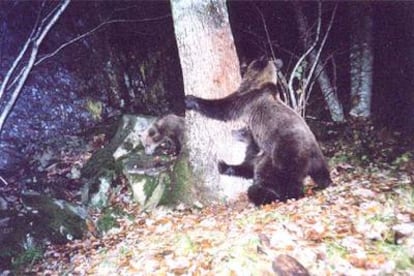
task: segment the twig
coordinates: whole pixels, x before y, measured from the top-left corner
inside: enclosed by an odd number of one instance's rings
[[[52,27],[57,21],[70,2],[70,0],[64,0],[57,11],[50,20],[42,30],[38,32],[38,36],[36,39],[32,37],[29,40],[33,41],[33,46],[27,65],[23,67],[19,75],[21,75],[18,81],[16,86],[13,91],[11,97],[5,106],[0,116],[0,133],[1,133],[5,121],[10,112],[14,105],[29,74],[31,70],[34,65],[38,52],[39,47],[45,37]],[[38,27],[41,28],[42,26]]]
[[[275,61],[276,59],[276,57],[274,52],[273,49],[270,37],[267,26],[266,21],[263,14],[260,10],[255,4],[254,6],[259,14],[260,14],[261,18],[264,28],[267,40],[271,53],[272,56]]]
[[[16,69],[26,52],[28,48],[28,47],[32,41],[32,37],[33,37],[38,27],[38,23],[36,23],[31,32],[26,42],[20,51],[18,55],[14,61],[10,69],[8,70],[0,88],[0,99],[1,99],[6,89],[6,87],[9,81]]]
[[[101,28],[108,24],[117,23],[143,22],[147,22],[154,21],[167,18],[172,16],[170,14],[161,16],[158,17],[135,20],[115,19],[103,22],[97,26],[83,34],[68,41],[57,48],[57,49],[50,53],[43,56],[37,61],[35,62],[34,66],[36,66],[40,64],[45,60],[49,58],[54,56],[62,50],[68,46],[76,42],[81,39],[86,37],[92,34],[97,31]],[[14,79],[12,83],[6,88],[9,89],[15,84],[17,80],[21,77],[22,71],[14,78]]]
[[[295,76],[295,73],[303,61],[313,50],[316,46],[318,42],[320,34],[321,24],[321,3],[319,0],[318,5],[318,12],[319,14],[318,19],[317,30],[315,39],[313,43],[305,53],[299,59],[291,73],[288,86],[292,104],[292,106],[296,111],[298,106],[296,99],[295,93],[293,87],[293,80]],[[304,16],[300,9],[298,9],[299,14],[298,19],[300,16]]]
[[[306,104],[308,97],[305,98],[306,93],[305,92],[307,91],[308,85],[311,79],[319,61],[322,50],[324,47],[329,34],[332,27],[336,12],[337,8],[337,4],[336,4],[332,13],[331,16],[329,24],[319,48],[312,67],[304,84],[303,89],[303,93],[302,98],[303,96],[304,101],[302,104],[303,116],[305,116],[306,108]],[[310,89],[309,91],[308,95],[309,93],[310,95]]]
[[[8,182],[0,175],[0,180],[7,186],[8,186]]]
[[[164,19],[172,16],[170,15],[164,15],[162,16],[138,20],[137,20],[115,19],[107,21],[102,22],[102,23],[90,30],[85,33],[66,42],[57,48],[57,49],[50,53],[43,56],[37,61],[36,60],[35,66],[40,64],[41,63],[46,59],[51,57],[55,55],[63,49],[71,44],[72,44],[92,34],[97,31],[101,28],[108,24],[119,23],[123,23],[142,22],[146,22]]]
[[[323,48],[326,43],[326,41],[332,27],[336,12],[337,8],[337,4],[336,4],[333,11],[331,15],[330,21],[326,32],[317,53],[316,58],[312,67],[310,71],[304,87],[304,91],[306,91],[307,86],[310,80],[317,65]]]

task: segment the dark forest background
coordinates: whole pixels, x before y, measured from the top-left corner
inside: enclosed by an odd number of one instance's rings
[[[68,41],[74,40],[61,50],[35,66],[1,134],[0,151],[1,156],[0,169],[4,175],[25,166],[29,157],[36,153],[36,149],[44,146],[45,141],[66,135],[81,135],[123,113],[148,114],[157,116],[171,112],[183,114],[183,86],[169,2],[165,1],[144,1],[140,2],[124,1],[82,1],[71,3],[40,47],[40,57],[52,52]],[[369,2],[373,10],[374,59],[372,111],[371,118],[376,128],[400,132],[408,135],[414,131],[413,57],[414,41],[414,3],[407,1],[397,2]],[[284,61],[283,73],[288,73],[298,58],[304,51],[294,18],[295,9],[291,2],[277,1],[228,1],[230,20],[237,50],[241,64],[263,55],[271,56],[271,46],[277,57]],[[334,5],[338,5],[338,11],[322,57],[337,88],[338,95],[347,115],[351,106],[350,87],[350,68],[349,64],[351,31],[349,7],[352,2],[323,2],[323,24],[326,25]],[[52,8],[52,2],[1,1],[0,6],[0,75],[2,79],[28,36],[38,17],[46,14]],[[330,118],[322,96],[315,84],[313,94],[309,101],[308,116],[322,122],[329,122]],[[315,24],[317,17],[317,2],[300,2],[309,23]],[[1,100],[0,106],[2,110],[10,95],[6,94]],[[265,26],[269,32],[271,43],[265,36]]]

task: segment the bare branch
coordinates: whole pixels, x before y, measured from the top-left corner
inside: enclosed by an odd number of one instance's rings
[[[2,176],[1,177],[0,175],[0,179],[7,187],[8,183]]]
[[[30,55],[29,59],[26,66],[22,68],[21,72],[18,74],[22,76],[20,76],[16,86],[13,91],[11,97],[5,106],[0,116],[0,133],[1,133],[5,121],[10,112],[13,107],[30,72],[35,62],[38,53],[39,47],[45,37],[67,7],[71,0],[64,0],[59,6],[55,13],[50,20],[44,27],[39,26],[38,38],[31,38],[33,44]]]
[[[296,97],[295,92],[293,88],[293,81],[295,77],[295,72],[296,72],[303,61],[311,52],[316,46],[319,40],[320,35],[321,23],[322,19],[321,18],[321,9],[322,11],[321,5],[322,5],[320,1],[318,3],[318,21],[316,35],[315,39],[313,43],[308,49],[299,59],[291,73],[288,86],[289,87],[289,91],[292,104],[292,106],[296,111],[298,107],[298,105],[296,101]],[[298,17],[298,21],[303,20],[304,15],[301,10],[300,6],[297,6]],[[306,25],[302,21],[303,26]]]
[[[265,32],[268,44],[273,58],[274,59],[276,60],[276,57],[274,52],[273,49],[270,37],[267,26],[265,18],[263,14],[260,10],[256,5],[254,5],[258,13],[260,14],[263,25]]]
[[[62,50],[68,46],[92,34],[100,29],[106,25],[116,23],[120,23],[143,22],[149,22],[164,19],[172,16],[169,14],[167,15],[160,16],[158,17],[135,20],[115,19],[103,22],[97,26],[83,34],[72,39],[63,44],[57,48],[57,49],[50,53],[43,56],[38,60],[35,62],[34,66],[36,66],[40,64],[47,59],[54,56],[60,52]],[[14,79],[12,83],[6,89],[10,89],[17,81],[20,78],[23,71],[21,71]]]
[[[165,15],[161,16],[152,18],[137,20],[114,19],[113,20],[105,21],[98,25],[92,29],[68,41],[64,43],[55,50],[52,52],[41,57],[35,64],[35,66],[39,65],[41,63],[48,58],[49,58],[55,55],[61,51],[61,50],[70,45],[92,34],[108,24],[119,23],[143,22],[146,22],[164,19],[172,16],[170,15]]]
[[[330,21],[328,27],[326,31],[323,39],[317,53],[316,58],[312,67],[308,75],[308,77],[304,85],[304,91],[306,91],[306,89],[311,78],[319,61],[320,56],[323,48],[326,43],[326,41],[332,27],[336,12],[337,8],[337,4],[336,4],[333,11],[331,15]]]
[[[11,66],[12,67],[8,70],[6,75],[0,87],[0,99],[2,98],[10,79],[13,75],[15,72],[17,67],[20,63],[28,48],[31,42],[32,42],[38,28],[39,21],[39,17],[38,17],[34,26],[28,38]]]
[[[6,87],[11,77],[15,71],[18,65],[26,52],[32,40],[31,39],[32,36],[34,32],[34,29],[32,33],[29,37],[21,50],[16,58],[5,76],[0,88],[0,99],[1,99],[6,89]]]
[[[328,37],[333,24],[334,19],[336,14],[337,6],[337,4],[336,4],[332,13],[328,27],[326,31],[323,39],[320,45],[311,69],[308,74],[308,76],[305,82],[304,83],[303,88],[304,94],[302,95],[304,100],[304,101],[301,106],[302,106],[302,115],[305,116],[306,108],[306,103],[308,100],[311,92],[310,88],[308,91],[309,84],[311,80],[312,77],[317,78],[314,74],[316,68],[319,62],[321,53],[326,43],[326,41]]]

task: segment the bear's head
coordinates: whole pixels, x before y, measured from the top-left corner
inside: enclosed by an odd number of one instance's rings
[[[165,136],[160,128],[155,124],[154,124],[140,134],[141,141],[147,155],[152,155],[158,147],[163,146],[165,146],[163,144]]]
[[[277,73],[283,65],[283,63],[280,59],[275,60],[269,59],[265,57],[261,57],[261,58],[253,60],[248,66],[245,73],[242,77],[242,81],[240,87],[238,91],[242,93],[249,90],[257,89],[261,88],[264,84],[268,83],[272,83],[277,84]]]

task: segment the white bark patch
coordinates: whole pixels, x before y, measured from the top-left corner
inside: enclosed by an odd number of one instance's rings
[[[352,23],[351,49],[350,54],[351,76],[351,87],[352,107],[350,111],[350,115],[356,117],[369,117],[371,114],[371,103],[373,79],[373,60],[372,35],[373,25],[372,10],[368,3],[365,8],[360,6],[351,6],[351,11],[353,20]]]

